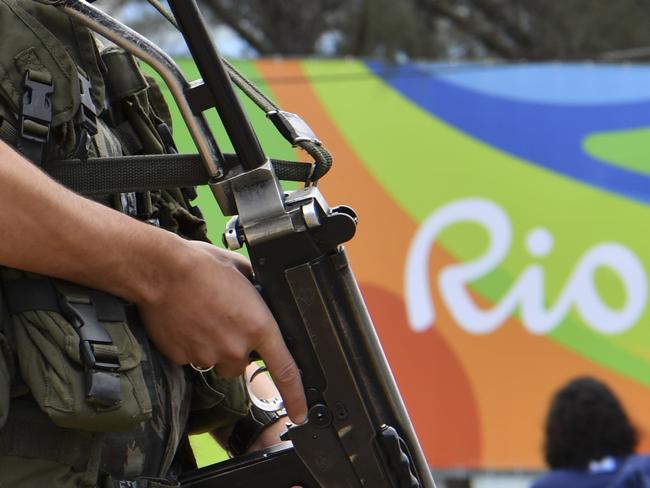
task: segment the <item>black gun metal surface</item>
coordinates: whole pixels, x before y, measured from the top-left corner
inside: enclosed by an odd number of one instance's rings
[[[301,371],[309,408],[308,422],[289,428],[285,436],[294,446],[276,457],[254,456],[236,463],[237,476],[219,466],[202,471],[200,482],[193,473],[183,480],[183,486],[208,488],[231,485],[233,479],[242,480],[254,487],[253,478],[267,470],[273,477],[260,475],[265,487],[286,488],[294,485],[333,488],[433,488],[434,483],[342,246],[355,234],[357,220],[353,210],[343,206],[331,209],[315,187],[285,193],[262,152],[255,135],[238,102],[216,49],[212,46],[194,0],[169,0],[170,4],[203,78],[214,98],[215,105],[242,164],[232,177],[226,174],[220,183],[233,201],[238,215],[230,229],[237,237],[230,242],[245,243],[263,296],[277,320],[286,343]],[[276,468],[280,463],[287,463],[286,468]],[[274,475],[284,471],[285,477]]]
[[[181,481],[184,488],[254,487],[289,488],[295,485],[307,488],[436,488],[432,477],[341,244],[354,237],[357,216],[346,206],[330,208],[315,186],[285,193],[263,152],[249,122],[238,101],[216,49],[212,45],[194,0],[169,0],[210,95],[197,96],[171,59],[153,44],[82,0],[67,0],[57,5],[70,15],[147,62],[162,75],[176,101],[200,153],[213,192],[224,214],[237,216],[228,227],[226,241],[232,245],[246,244],[264,298],[277,319],[288,347],[301,371],[309,408],[308,422],[289,428],[285,436],[293,445],[269,449],[184,474]],[[225,161],[200,112],[207,108],[212,98],[241,164]]]

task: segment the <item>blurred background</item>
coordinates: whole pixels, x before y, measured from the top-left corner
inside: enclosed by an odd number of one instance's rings
[[[637,59],[650,56],[650,33],[647,28],[650,17],[650,4],[641,0],[572,0],[560,2],[549,0],[533,2],[522,0],[380,0],[199,0],[207,19],[214,26],[217,39],[223,42],[222,49],[225,55],[250,58],[268,56],[313,57],[368,57],[392,60],[419,59],[469,60],[492,59],[504,61],[578,60],[614,60]],[[176,53],[185,52],[177,36],[160,15],[147,7],[145,0],[100,0],[99,5],[113,15],[129,21],[132,26],[162,46]]]
[[[537,0],[200,0],[220,51],[286,110],[301,114],[335,156],[335,167],[320,185],[330,204],[350,204],[360,215],[359,233],[348,246],[354,269],[432,468],[441,487],[523,488],[544,471],[544,421],[552,393],[572,377],[589,374],[606,382],[621,399],[640,434],[639,452],[650,450],[650,420],[645,413],[650,402],[650,342],[647,271],[650,260],[650,80],[650,3],[638,0]],[[96,3],[172,53],[191,80],[198,76],[180,37],[145,0],[101,0]],[[245,102],[268,155],[279,158],[306,158],[288,146],[259,111]],[[219,242],[224,220],[204,188],[199,198],[215,241]],[[177,113],[173,130],[181,152],[196,152]],[[202,439],[195,442],[203,463],[212,462],[214,447]],[[210,120],[224,151],[232,150],[215,116]]]

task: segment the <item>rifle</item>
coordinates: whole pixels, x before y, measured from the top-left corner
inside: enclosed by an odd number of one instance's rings
[[[308,403],[308,421],[289,427],[284,436],[293,446],[277,446],[184,474],[180,485],[185,488],[248,487],[288,488],[297,484],[305,488],[436,488],[354,277],[342,244],[353,237],[358,219],[351,208],[343,206],[330,208],[314,184],[292,192],[283,191],[270,160],[266,157],[234,91],[227,70],[212,43],[195,0],[169,0],[172,12],[193,56],[203,80],[189,84],[173,61],[154,44],[82,0],[68,0],[56,3],[71,16],[149,64],[163,77],[174,97],[198,149],[214,195],[224,215],[233,215],[224,236],[231,249],[246,245],[261,293],[277,320],[286,343],[300,369]],[[201,113],[211,107],[216,108],[237,155],[235,159],[223,156]],[[319,144],[312,132],[293,114],[276,113],[276,123],[294,144],[306,140]]]

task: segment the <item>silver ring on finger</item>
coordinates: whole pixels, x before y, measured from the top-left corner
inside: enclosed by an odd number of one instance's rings
[[[205,373],[210,372],[215,366],[214,364],[206,368],[203,368],[198,366],[193,363],[190,363],[191,368],[198,372],[202,374]]]

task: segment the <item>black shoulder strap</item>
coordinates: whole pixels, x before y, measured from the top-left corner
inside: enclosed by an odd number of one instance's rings
[[[84,162],[77,160],[65,160],[48,162],[43,165],[44,171],[65,186],[83,195],[92,196],[204,185],[209,184],[209,177],[198,154],[156,154],[152,155],[99,158],[90,158]],[[276,173],[281,180],[303,182],[308,181],[313,170],[313,164],[272,159],[271,162]],[[237,156],[234,154],[224,154],[228,164],[237,165]]]

